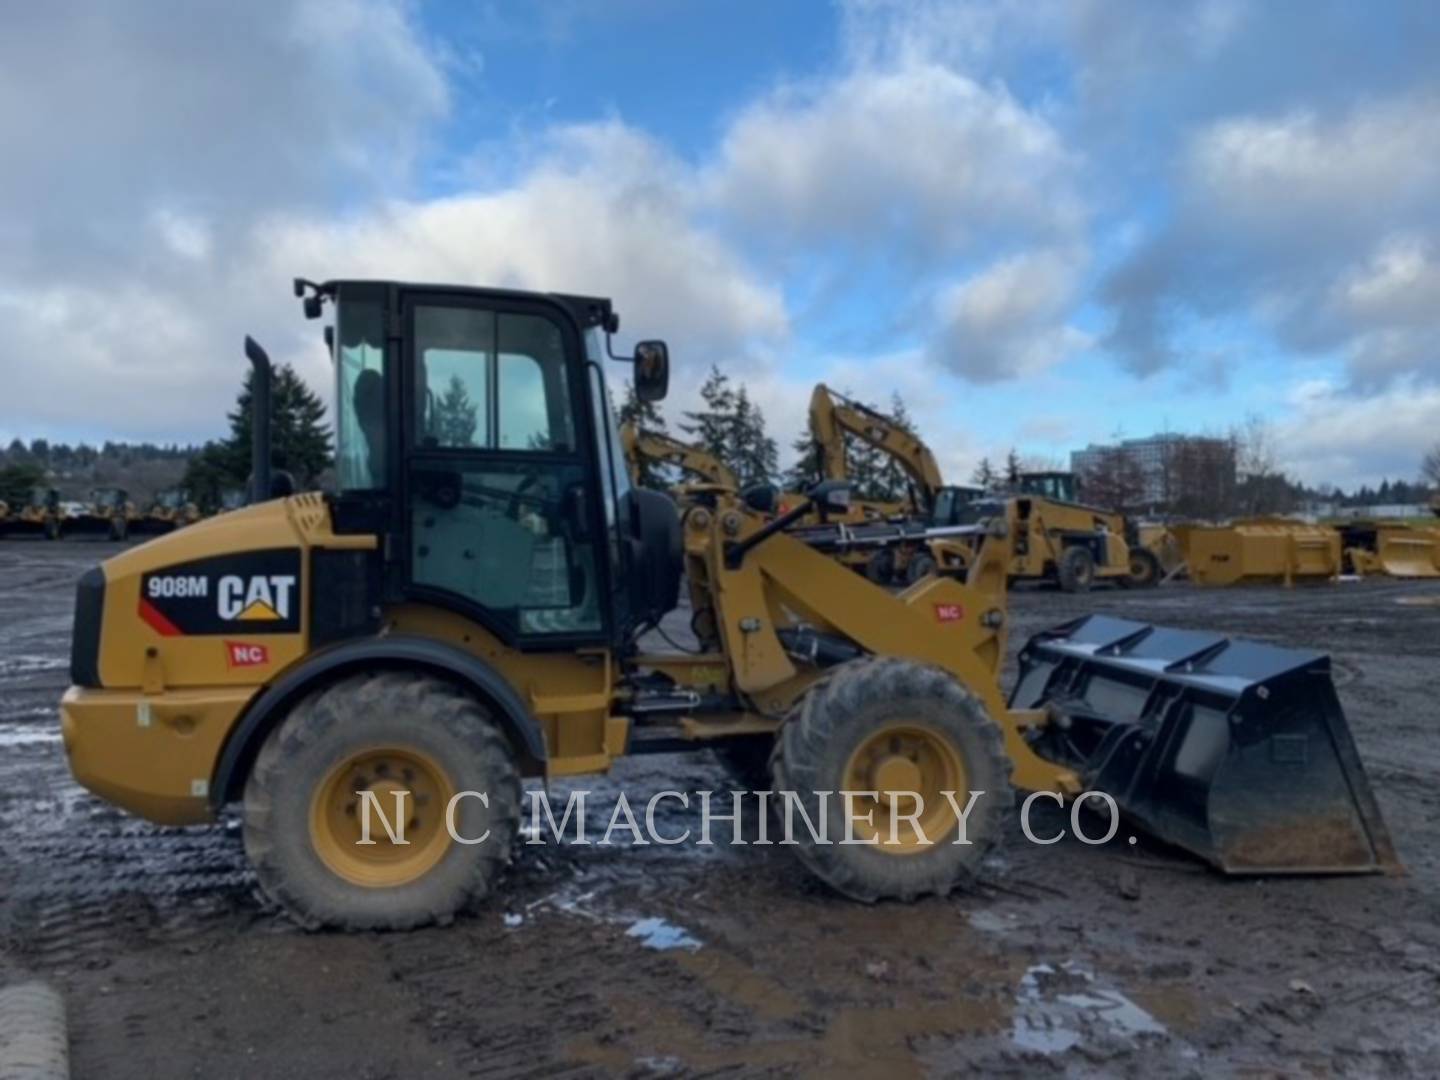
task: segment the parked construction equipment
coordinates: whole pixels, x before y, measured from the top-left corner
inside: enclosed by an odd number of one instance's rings
[[[867,502],[871,518],[905,520],[924,526],[960,523],[960,508],[977,494],[978,489],[945,484],[932,450],[914,433],[883,414],[820,383],[813,389],[807,421],[825,480],[848,481],[850,474],[847,434],[890,457],[905,475],[909,497],[900,502]],[[904,529],[892,531],[893,539],[850,549],[843,558],[879,585],[898,579],[912,584],[937,568],[937,556],[922,540],[911,539]]]
[[[1383,575],[1400,578],[1427,578],[1440,577],[1440,529],[1376,521],[1358,521],[1336,526],[1341,542],[1345,571],[1361,576]]]
[[[113,541],[122,541],[128,538],[132,526],[140,517],[135,506],[124,489],[113,487],[94,488],[80,512],[66,522],[66,529],[78,534],[101,535]]]
[[[1289,584],[1330,581],[1341,573],[1341,537],[1333,529],[1284,518],[1257,518],[1240,520],[1227,525],[1179,524],[1171,528],[1181,546],[1190,580],[1200,586],[1226,586],[1238,584],[1274,583]]]
[[[0,523],[0,529],[9,534],[20,535],[40,535],[47,539],[58,539],[62,533],[62,523],[65,519],[59,492],[53,488],[39,487],[32,489],[28,502],[23,505],[10,508]]]
[[[150,534],[162,534],[194,523],[201,518],[198,506],[191,500],[188,492],[178,487],[158,493],[151,504],[132,524],[132,531]]]
[[[723,489],[679,515],[668,496],[630,486],[601,367],[618,321],[606,299],[469,288],[345,281],[295,285],[311,318],[335,308],[337,491],[267,501],[193,526],[108,559],[79,582],[62,733],[74,773],[85,786],[129,810],[170,825],[212,820],[227,803],[243,802],[244,839],[262,890],[305,925],[400,928],[441,920],[492,888],[520,827],[521,779],[603,772],[622,754],[723,746],[769,759],[768,787],[811,821],[845,822],[859,844],[825,843],[801,823],[791,832],[798,857],[835,890],[861,900],[941,894],[971,879],[1013,812],[1011,785],[1072,798],[1102,778],[1122,809],[1157,835],[1232,871],[1372,871],[1394,860],[1321,658],[1153,626],[1075,623],[1027,646],[1013,704],[1001,696],[1010,540],[1001,527],[973,526],[977,551],[966,580],[931,575],[897,596],[873,585],[789,533],[819,507],[843,511],[848,488],[831,480],[776,516]],[[676,605],[684,568],[700,651],[647,654],[637,639]],[[634,383],[641,400],[659,400],[669,379],[664,343],[643,341],[634,352]],[[440,425],[436,404],[451,377],[474,383],[488,415]],[[268,442],[254,437],[255,476],[266,475]],[[371,844],[360,844],[362,818],[377,806]]]
[[[702,448],[688,444],[666,433],[642,430],[633,424],[627,423],[620,426],[620,436],[630,472],[632,483],[639,485],[642,461],[673,467],[706,485],[717,485],[737,491],[740,484],[731,469],[715,455]]]

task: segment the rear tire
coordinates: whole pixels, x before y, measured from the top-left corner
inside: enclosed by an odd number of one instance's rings
[[[1071,593],[1088,591],[1093,583],[1095,574],[1094,557],[1088,548],[1079,545],[1066,548],[1062,551],[1057,567],[1057,580],[1062,590]]]
[[[866,564],[865,575],[872,582],[878,585],[888,585],[894,577],[895,569],[895,561],[894,552],[888,549],[884,549],[875,553]]]
[[[108,531],[110,540],[116,542],[122,542],[127,538],[128,532],[128,524],[123,518],[112,518],[110,522]]]
[[[912,585],[935,572],[937,567],[936,559],[929,553],[922,551],[912,557],[906,571],[906,583]]]
[[[51,541],[60,539],[61,529],[60,522],[56,519],[47,519],[44,524],[43,529],[44,538]]]
[[[981,862],[999,840],[1014,799],[1000,730],[979,700],[943,670],[892,658],[866,658],[844,663],[809,688],[782,725],[771,760],[773,804],[783,827],[785,792],[794,792],[794,850],[808,869],[842,895],[864,902],[945,894],[972,881]],[[889,800],[853,796],[857,838],[867,831],[879,844],[842,844],[846,821],[842,791],[886,790],[894,780],[915,785],[892,790],[920,792],[926,799],[920,818],[928,844],[920,843],[909,825],[891,824]],[[960,822],[935,783],[953,784],[956,802],[965,808],[971,791],[983,792],[966,819],[966,844],[955,843]],[[831,844],[818,843],[801,818],[800,810],[818,827],[823,801]],[[901,812],[914,808],[910,800],[899,800]],[[864,824],[867,811],[874,816],[874,827]],[[892,828],[900,844],[889,843]]]
[[[1157,585],[1162,575],[1161,565],[1155,553],[1146,548],[1133,548],[1129,554],[1129,573],[1119,579],[1120,584],[1129,588],[1149,588]]]
[[[509,858],[519,819],[520,783],[510,748],[481,703],[449,683],[410,672],[384,672],[348,677],[298,703],[262,746],[244,793],[244,843],[263,891],[302,926],[399,930],[450,920],[465,904],[488,894]],[[393,819],[398,797],[407,814],[405,848],[391,842],[379,813],[371,812],[371,847],[358,844],[359,790],[372,790],[384,814]],[[472,796],[458,800],[455,810],[456,834],[466,838],[488,837],[479,844],[460,844],[449,834],[444,819],[452,796],[471,791],[486,793],[489,805]]]

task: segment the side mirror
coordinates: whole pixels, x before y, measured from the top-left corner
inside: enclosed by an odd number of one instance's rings
[[[828,480],[815,485],[808,493],[809,498],[824,511],[841,513],[848,512],[851,507],[851,488],[848,480]]]
[[[668,391],[669,367],[668,349],[664,341],[652,340],[639,342],[636,347],[634,358],[634,384],[637,399],[647,402],[657,402],[664,399]]]

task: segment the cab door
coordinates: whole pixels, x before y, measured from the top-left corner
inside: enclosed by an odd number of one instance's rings
[[[561,310],[539,302],[483,294],[439,293],[408,296],[403,308],[407,331],[404,384],[407,577],[412,595],[462,611],[511,644],[555,647],[604,642],[608,632],[607,588],[594,457],[584,449],[594,445],[581,365],[581,342],[572,320]]]

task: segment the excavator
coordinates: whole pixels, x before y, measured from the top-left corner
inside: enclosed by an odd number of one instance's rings
[[[170,826],[208,822],[238,804],[245,848],[263,892],[302,926],[396,930],[445,921],[495,890],[521,827],[522,783],[607,771],[620,756],[761,743],[777,831],[811,872],[839,894],[863,902],[944,894],[973,882],[1015,812],[1014,788],[1076,801],[1103,790],[1122,819],[1230,874],[1368,872],[1393,868],[1396,858],[1321,654],[1094,615],[1039,633],[1021,651],[1015,690],[1002,694],[1009,539],[998,522],[975,527],[977,551],[964,579],[934,574],[893,595],[791,534],[806,515],[848,507],[848,485],[824,480],[779,514],[773,496],[717,490],[685,505],[631,485],[606,385],[620,317],[603,297],[380,281],[299,281],[294,286],[307,317],[325,319],[336,381],[334,489],[270,499],[270,358],[247,338],[255,371],[252,504],[112,556],[79,579],[61,730],[71,769],[84,787],[129,811]],[[669,348],[649,339],[626,356],[641,400],[660,400],[669,382]],[[693,651],[650,651],[641,639],[679,606],[683,578],[698,640]],[[452,378],[468,387],[473,415],[441,414]]]
[[[708,485],[717,485],[738,491],[739,483],[731,469],[715,455],[702,448],[688,444],[663,432],[641,430],[634,424],[627,423],[620,426],[620,436],[633,484],[639,485],[641,460],[674,467]]]
[[[1137,532],[1122,515],[1078,503],[1074,474],[1059,472],[1022,473],[1016,490],[1005,497],[991,497],[979,489],[944,484],[935,455],[922,440],[886,416],[819,383],[811,396],[810,423],[827,479],[843,479],[848,473],[845,439],[846,433],[889,455],[905,473],[910,487],[910,516],[924,526],[924,537],[903,536],[873,552],[865,573],[879,584],[898,576],[911,584],[939,568],[948,573],[962,573],[975,553],[975,538],[944,537],[943,530],[988,519],[1003,519],[1011,539],[1010,580],[1053,580],[1065,591],[1087,591],[1096,580],[1112,580],[1131,587],[1155,586],[1163,575],[1155,553],[1140,543]]]
[[[888,455],[906,475],[909,497],[903,502],[876,507],[889,517],[903,517],[920,527],[921,536],[899,534],[894,542],[882,544],[866,555],[863,572],[875,583],[884,584],[898,578],[913,584],[934,570],[940,560],[952,565],[959,552],[955,550],[936,552],[923,534],[925,529],[969,523],[964,508],[982,493],[978,488],[945,484],[937,461],[928,446],[909,430],[883,414],[820,383],[813,389],[809,411],[809,425],[825,480],[844,481],[850,476],[846,436],[851,436]]]

